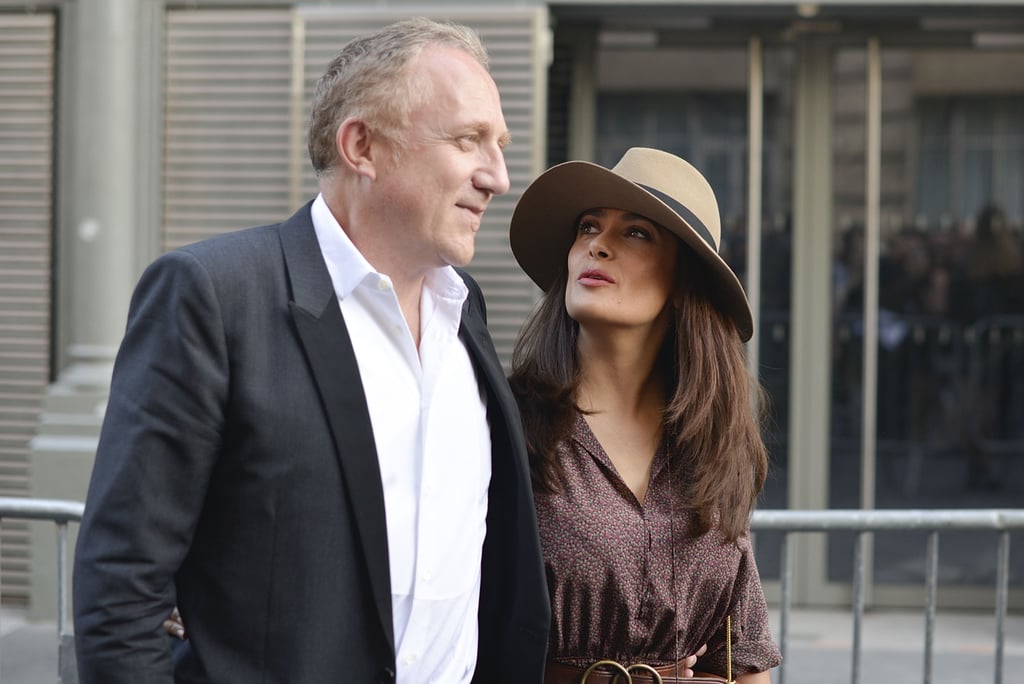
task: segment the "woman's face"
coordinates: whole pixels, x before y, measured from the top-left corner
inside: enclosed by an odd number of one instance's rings
[[[642,216],[611,208],[595,208],[583,213],[578,222],[575,240],[568,253],[568,278],[565,301],[568,314],[585,329],[598,326],[631,327],[650,327],[668,320],[676,284],[676,268],[679,240],[674,234]]]

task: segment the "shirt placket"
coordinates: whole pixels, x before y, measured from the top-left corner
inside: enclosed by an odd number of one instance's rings
[[[420,433],[422,437],[420,448],[423,458],[419,488],[420,509],[417,517],[418,525],[413,592],[413,608],[400,662],[407,669],[415,670],[434,636],[430,608],[432,595],[442,567],[443,545],[437,531],[449,527],[436,518],[435,497],[442,495],[443,468],[438,467],[437,459],[447,456],[431,448],[433,426],[431,409],[441,376],[448,347],[455,340],[454,335],[441,324],[436,310],[424,307],[421,311],[421,332],[417,363],[420,373]]]
[[[373,310],[382,312],[382,328],[388,332],[388,337],[408,367],[418,391],[420,424],[418,432],[421,442],[418,448],[422,454],[424,435],[423,411],[428,402],[425,379],[419,356],[389,279],[379,274],[375,289],[377,294],[386,300]],[[418,662],[423,653],[425,633],[429,631],[429,626],[425,624],[425,617],[416,604],[420,574],[424,555],[431,553],[422,542],[423,536],[418,534],[412,540],[414,547],[412,562],[413,580],[410,610],[397,655],[399,671],[399,680],[405,680],[408,673],[416,671]],[[411,466],[407,475],[420,480],[412,485],[417,489],[421,488],[424,477],[424,467]],[[422,527],[423,509],[418,505],[414,515],[416,525]]]

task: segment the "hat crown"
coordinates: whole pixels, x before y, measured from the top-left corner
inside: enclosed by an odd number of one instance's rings
[[[721,226],[717,200],[713,190],[704,176],[688,162],[670,153],[650,148],[634,147],[629,149],[611,171],[630,181],[662,195],[661,200],[681,205],[701,223],[712,239],[711,246],[718,252],[721,240]],[[699,226],[693,226],[700,233]]]

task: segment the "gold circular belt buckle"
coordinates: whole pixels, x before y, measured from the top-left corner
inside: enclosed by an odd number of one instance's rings
[[[580,680],[580,684],[586,684],[587,680],[591,673],[601,666],[608,666],[616,670],[616,677],[620,674],[625,676],[625,680],[626,684],[632,684],[633,680],[629,670],[634,666],[628,669],[616,661],[612,660],[602,660],[594,663],[585,670]],[[660,684],[660,676],[659,681]]]
[[[634,670],[639,671],[647,671],[651,673],[653,680],[656,684],[663,684],[663,680],[660,674],[651,666],[643,663],[639,663],[628,666],[626,669],[631,675]]]

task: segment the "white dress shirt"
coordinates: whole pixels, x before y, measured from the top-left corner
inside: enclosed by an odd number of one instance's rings
[[[468,288],[451,266],[435,270],[426,279],[420,302],[420,346],[417,350],[388,276],[374,271],[333,217],[321,195],[312,204],[313,225],[352,341],[369,410],[378,456],[385,501],[397,666],[397,684],[467,684],[473,675],[477,652],[481,558],[491,470],[491,444],[485,404],[468,352],[457,335]]]

